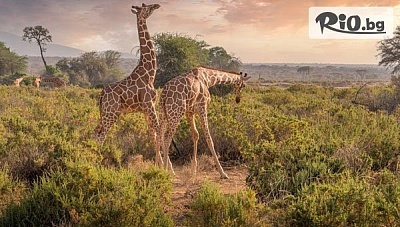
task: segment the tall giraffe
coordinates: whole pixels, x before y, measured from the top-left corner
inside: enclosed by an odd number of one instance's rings
[[[99,98],[100,118],[100,122],[96,129],[98,142],[104,142],[105,137],[109,129],[117,120],[121,114],[136,112],[140,112],[145,114],[149,132],[156,154],[156,164],[162,166],[163,161],[159,149],[157,134],[159,130],[159,123],[155,108],[156,92],[154,85],[153,86],[157,68],[156,55],[152,40],[148,31],[147,26],[146,19],[150,17],[155,9],[157,9],[161,6],[158,4],[147,5],[143,3],[141,7],[137,6],[132,6],[131,12],[137,16],[137,24],[140,47],[140,56],[139,63],[129,76],[117,82],[107,85],[102,91]]]
[[[159,143],[162,147],[164,158],[164,164],[166,169],[168,168],[166,160],[169,160],[168,152],[173,136],[182,117],[185,113],[190,126],[194,147],[192,163],[193,172],[196,173],[197,167],[197,146],[199,135],[195,123],[194,114],[199,115],[201,124],[203,129],[208,146],[217,164],[218,170],[222,178],[228,178],[221,165],[218,159],[210,133],[208,126],[207,111],[208,103],[212,100],[208,89],[217,84],[233,84],[236,95],[236,102],[240,103],[241,90],[244,86],[244,81],[250,78],[242,74],[220,70],[204,66],[199,66],[188,73],[176,77],[168,82],[164,87],[160,96],[159,113],[161,130],[159,138]],[[172,166],[170,167],[173,172]]]

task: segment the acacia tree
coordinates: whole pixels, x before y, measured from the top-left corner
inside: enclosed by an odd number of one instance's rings
[[[303,67],[299,67],[297,70],[297,74],[298,72],[299,74],[303,79],[310,74],[311,70],[311,67],[309,66],[301,66]]]
[[[47,64],[43,55],[44,52],[46,52],[46,47],[45,47],[47,42],[52,42],[52,37],[49,33],[49,30],[41,26],[36,26],[34,27],[25,27],[23,30],[24,33],[22,41],[29,41],[29,43],[33,40],[35,40],[39,47],[42,60],[47,72]]]
[[[218,47],[214,47],[210,48],[209,53],[209,65],[216,68],[234,71],[238,71],[241,67],[242,63],[239,59],[227,53],[227,51],[222,47],[216,46]]]
[[[121,62],[121,58],[122,54],[120,52],[112,50],[106,50],[102,55],[108,68],[110,68],[117,67]]]
[[[216,68],[234,71],[239,71],[242,64],[239,59],[228,54],[224,48],[220,47],[213,47],[208,49],[209,45],[204,41],[194,39],[185,35],[174,33],[160,33],[153,37],[156,49],[158,66],[157,75],[155,79],[155,86],[161,87],[168,81],[176,76],[180,75],[189,71],[199,65],[208,65]]]
[[[398,103],[400,102],[400,76],[396,76],[400,71],[400,26],[397,26],[396,30],[395,30],[393,38],[385,39],[378,42],[378,46],[377,48],[378,52],[377,56],[380,57],[379,66],[383,65],[387,68],[392,68],[392,73],[391,71],[392,76],[391,80],[395,88],[394,100]]]
[[[208,63],[208,45],[206,42],[197,40],[181,34],[173,33],[161,33],[155,35],[153,38],[156,49],[158,66],[157,75],[155,79],[155,86],[161,87],[168,81],[174,77],[186,72],[199,65]]]
[[[395,31],[394,34],[393,38],[385,39],[381,41],[378,42],[378,46],[377,49],[378,53],[377,56],[380,57],[379,66],[383,65],[387,68],[392,68],[392,75],[397,75],[400,71],[400,26],[398,26]]]

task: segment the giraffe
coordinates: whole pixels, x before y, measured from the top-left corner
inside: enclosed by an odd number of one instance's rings
[[[168,152],[173,136],[182,117],[185,113],[191,129],[194,146],[192,162],[192,170],[196,175],[197,167],[197,146],[199,135],[195,123],[194,115],[199,115],[201,124],[203,129],[207,144],[216,162],[221,178],[228,178],[219,161],[214,146],[214,144],[209,131],[207,115],[207,109],[208,103],[212,100],[208,89],[217,84],[233,84],[236,95],[236,102],[240,103],[241,90],[244,86],[244,81],[250,78],[247,74],[237,73],[220,70],[205,66],[200,66],[187,73],[176,77],[168,82],[164,87],[160,96],[159,108],[160,126],[160,130],[159,143],[162,147],[165,169],[171,168],[172,172],[172,166],[167,166],[166,160],[169,160]]]
[[[108,130],[117,120],[121,114],[136,112],[144,113],[145,114],[149,132],[156,154],[155,160],[157,165],[162,166],[163,162],[159,148],[157,136],[159,129],[159,124],[157,114],[155,109],[156,93],[154,86],[154,81],[157,69],[156,54],[147,26],[146,20],[152,15],[153,11],[159,8],[160,4],[155,4],[147,5],[143,3],[141,7],[137,6],[132,6],[131,12],[137,16],[137,24],[140,47],[140,56],[139,63],[129,76],[117,82],[105,86],[100,95],[99,99],[100,117],[100,121],[95,130],[99,142],[103,143]]]
[[[36,77],[34,81],[33,80],[33,85],[38,88],[40,87],[41,77]]]
[[[66,82],[57,77],[36,77],[34,82],[33,82],[36,87],[39,88],[41,83],[43,82],[52,83],[54,87],[66,87]]]
[[[24,78],[22,77],[18,78],[14,81],[14,84],[18,87],[20,87],[20,83],[22,82]]]

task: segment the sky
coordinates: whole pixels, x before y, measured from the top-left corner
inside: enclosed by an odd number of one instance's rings
[[[393,7],[394,13],[394,26],[400,26],[400,1],[384,0],[235,0],[164,0],[158,1],[136,0],[0,0],[0,30],[22,36],[24,27],[40,25],[48,29],[53,38],[53,43],[65,45],[87,51],[93,51],[114,50],[122,52],[135,52],[134,48],[138,46],[136,17],[130,10],[132,5],[136,5],[157,3],[161,5],[147,21],[149,30],[152,35],[164,32],[177,33],[204,41],[212,47],[220,46],[245,63],[322,63],[345,64],[376,64],[380,61],[377,55],[377,44],[379,40],[326,40],[310,39],[308,35],[308,11],[310,7],[319,6],[380,6]]]

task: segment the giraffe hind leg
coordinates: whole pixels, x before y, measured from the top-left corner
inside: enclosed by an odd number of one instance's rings
[[[209,131],[207,114],[204,110],[204,112],[200,114],[200,119],[203,129],[206,141],[211,152],[214,158],[218,168],[218,170],[221,176],[221,178],[225,179],[229,179],[228,175],[225,173],[218,159],[218,157],[215,150],[213,141]]]
[[[192,167],[192,171],[196,176],[197,172],[197,168],[198,164],[197,159],[197,150],[199,135],[198,131],[195,124],[195,120],[193,114],[186,114],[186,117],[190,125],[190,129],[192,133],[193,147]]]
[[[159,135],[162,136],[163,136],[162,143],[163,156],[164,160],[164,166],[166,170],[169,167],[173,173],[172,165],[170,161],[169,154],[169,148],[171,144],[174,133],[175,134],[178,122],[174,121],[170,122],[168,122],[167,125],[164,135]]]
[[[166,132],[167,124],[165,117],[165,115],[162,110],[159,113],[159,130],[157,135],[158,139],[158,144],[160,147],[160,155],[164,150],[165,132]],[[170,160],[169,155],[166,161],[167,161],[168,166],[167,167],[164,163],[164,169],[165,167],[168,171],[168,167],[175,176],[175,173],[173,169],[172,164]],[[165,159],[164,162],[165,164]]]

